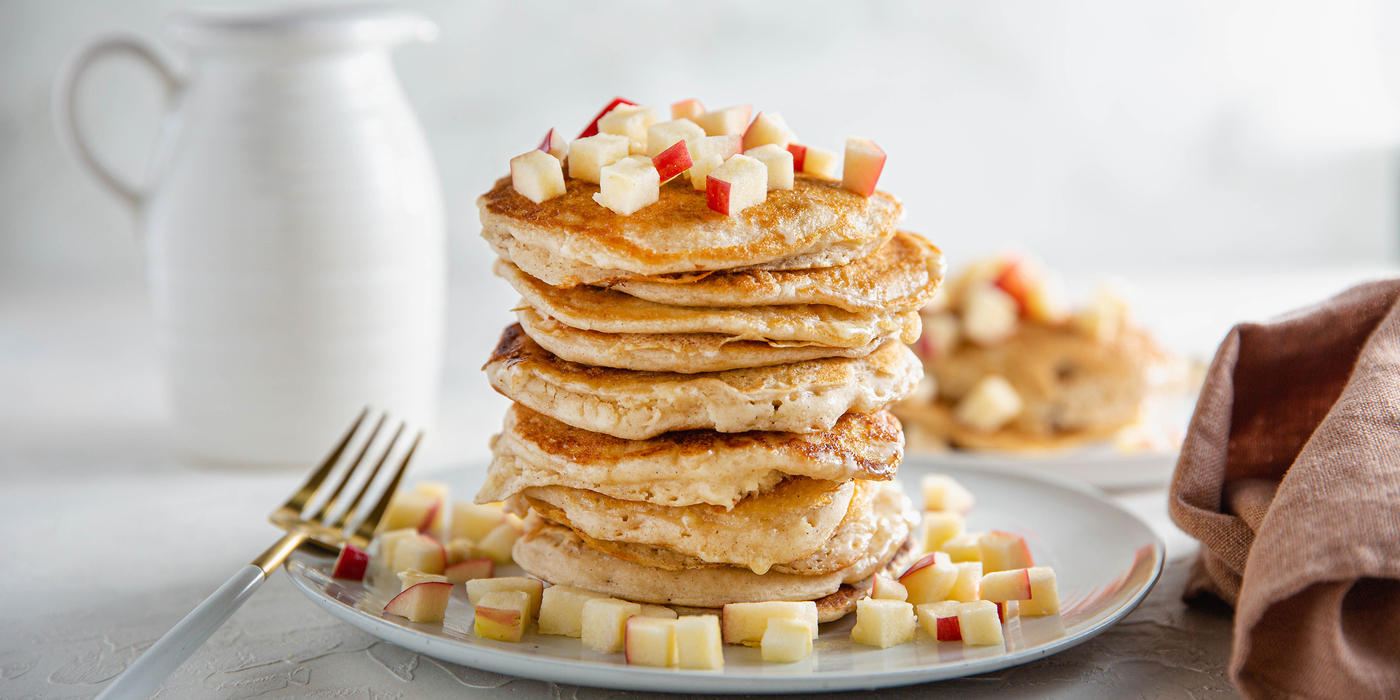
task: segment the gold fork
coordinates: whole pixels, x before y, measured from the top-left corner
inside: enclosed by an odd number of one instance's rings
[[[351,502],[333,520],[329,518],[343,492],[363,463],[385,422],[386,416],[380,416],[364,444],[315,514],[303,518],[303,513],[321,489],[369,415],[367,408],[297,492],[271,514],[270,521],[287,531],[286,535],[247,565],[178,623],[99,694],[97,700],[148,698],[166,678],[212,635],[295,549],[309,542],[334,550],[347,543],[363,549],[367,546],[423,436],[422,431],[418,433],[370,512],[346,535],[350,522],[405,430],[405,425],[401,423]]]

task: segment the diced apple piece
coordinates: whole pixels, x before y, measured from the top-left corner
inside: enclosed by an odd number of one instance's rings
[[[391,569],[394,574],[409,570],[415,570],[431,574],[441,574],[446,568],[446,553],[441,544],[432,538],[420,533],[413,536],[400,539],[394,547]]]
[[[503,522],[492,529],[477,545],[478,552],[499,564],[503,565],[512,562],[512,550],[514,542],[520,537],[523,531],[511,522]]]
[[[446,543],[444,547],[447,557],[447,562],[449,566],[466,561],[479,558],[477,547],[473,541],[465,538],[456,538]]]
[[[872,585],[871,598],[904,601],[908,600],[908,590],[900,583],[883,574],[876,574]]]
[[[1013,601],[1004,601],[996,603],[998,616],[999,621],[1004,624],[1019,617],[1020,601],[1011,600]]]
[[[446,483],[434,481],[420,481],[415,484],[413,492],[431,497],[436,503],[425,516],[419,527],[420,532],[431,535],[441,541],[445,539],[446,533],[446,520],[449,502],[449,487]]]
[[[374,537],[367,551],[371,554],[370,561],[365,573],[365,580],[368,585],[375,586],[389,577],[393,577],[397,572],[393,567],[394,563],[393,559],[398,543],[405,540],[418,537],[420,533],[414,528],[406,528],[379,533]]]
[[[498,504],[478,504],[460,501],[453,504],[449,540],[465,539],[475,543],[483,539],[489,532],[506,519],[506,515]]]
[[[771,618],[768,623],[760,643],[762,661],[766,662],[791,663],[799,661],[810,655],[812,650],[812,640],[815,635],[810,621],[783,618]]]
[[[534,150],[511,159],[510,166],[513,187],[518,193],[537,204],[566,193],[561,162],[554,156],[540,150]]]
[[[710,136],[737,135],[742,137],[748,127],[752,113],[752,105],[736,105],[719,110],[707,112],[691,118]]]
[[[443,573],[447,581],[454,584],[467,582],[478,579],[488,579],[494,576],[495,562],[490,559],[480,558],[465,560],[448,566]]]
[[[767,627],[769,620],[775,618],[786,618],[807,621],[815,628],[817,624],[817,605],[811,601],[768,601],[764,602],[734,603],[726,604],[722,609],[723,642],[727,644],[741,644],[747,646],[755,646],[761,643],[762,636]]]
[[[652,163],[657,171],[660,182],[664,183],[690,169],[693,163],[685,141],[678,141],[652,158]]]
[[[1052,567],[1031,567],[1028,572],[1030,582],[1031,594],[1029,599],[1020,601],[1020,614],[1028,616],[1038,616],[1060,614],[1060,599],[1055,574]]]
[[[867,598],[857,601],[857,620],[851,632],[851,637],[854,642],[886,649],[912,640],[916,624],[913,606],[909,602]]]
[[[907,592],[906,600],[912,604],[919,605],[942,601],[948,598],[958,578],[958,569],[950,562],[939,562],[938,553],[925,556],[910,567],[900,578],[899,583],[903,585]]]
[[[1001,571],[985,574],[980,584],[979,593],[980,599],[993,602],[999,602],[1011,600],[1030,600],[1032,596],[1029,573],[1028,569],[1017,569],[1009,571]]]
[[[1105,286],[1098,289],[1090,301],[1073,316],[1072,322],[1075,327],[1095,340],[1102,343],[1113,342],[1119,335],[1128,322],[1129,306],[1123,295],[1112,287]]]
[[[842,182],[844,188],[865,197],[871,196],[876,190],[876,186],[886,161],[886,153],[874,142],[865,138],[848,137],[846,141]]]
[[[439,511],[440,499],[432,493],[415,490],[413,491],[401,491],[393,496],[380,524],[379,531],[390,531],[411,528],[425,532],[429,530]]]
[[[921,539],[925,552],[932,552],[939,551],[946,542],[950,540],[965,534],[965,521],[960,513],[953,511],[925,511],[920,528]]]
[[[963,644],[974,645],[997,645],[1005,642],[996,607],[993,603],[986,601],[977,601],[960,604],[957,613]]]
[[[474,632],[479,637],[503,642],[518,643],[529,622],[528,610],[530,605],[530,599],[526,593],[516,590],[501,590],[486,594],[474,603]]]
[[[919,605],[916,608],[917,617],[920,625],[939,642],[952,641],[961,641],[962,637],[958,617],[958,610],[961,603],[954,601],[942,601],[934,603]]]
[[[983,535],[980,539],[984,569],[986,573],[1034,567],[1034,561],[1024,538],[1013,534],[994,530]]]
[[[551,155],[558,159],[561,163],[566,159],[568,151],[568,141],[555,129],[551,128],[542,141],[538,149]]]
[[[710,172],[721,165],[729,158],[741,152],[742,138],[736,134],[727,136],[711,136],[687,142],[692,161],[690,176],[693,188],[702,191],[707,190],[707,177]]]
[[[555,585],[543,590],[543,596],[539,614],[538,624],[540,633],[573,637],[577,638],[581,636],[583,606],[588,600],[609,598],[606,595],[569,586]]]
[[[469,601],[475,605],[483,596],[496,591],[519,591],[528,595],[530,602],[528,610],[528,618],[533,619],[539,614],[543,593],[543,584],[540,580],[527,577],[502,577],[498,578],[483,578],[475,579],[465,582]]]
[[[961,423],[975,430],[986,432],[994,432],[1019,415],[1025,406],[1019,394],[1007,380],[999,375],[989,375],[979,380],[954,408],[954,416]]]
[[[767,144],[745,151],[745,155],[761,162],[768,168],[767,189],[792,190],[794,185],[794,178],[793,157],[790,152],[773,144]]]
[[[624,645],[625,659],[629,665],[639,665],[657,667],[667,667],[679,664],[675,631],[676,620],[642,616],[632,616],[625,621]]]
[[[641,609],[639,604],[614,598],[601,598],[584,601],[581,616],[581,639],[584,646],[604,654],[616,653],[623,650],[625,641],[625,629],[628,618],[639,615]]]
[[[965,291],[962,306],[962,328],[966,337],[982,346],[995,346],[1016,334],[1019,328],[1019,308],[1015,299],[997,286],[989,283],[973,285]]]
[[[785,150],[788,144],[797,140],[796,136],[789,127],[784,118],[777,112],[768,113],[760,112],[754,119],[745,132],[743,147],[747,150],[770,144]]]
[[[758,160],[740,154],[731,157],[707,175],[707,205],[713,210],[727,216],[735,216],[747,208],[765,202],[767,195],[768,168]]]
[[[923,329],[915,348],[924,360],[936,360],[946,356],[956,349],[961,338],[960,320],[953,314],[946,311],[922,316]]]
[[[706,112],[701,102],[694,97],[674,103],[670,106],[672,119],[679,119],[684,118],[692,120]]]
[[[919,481],[919,490],[924,496],[924,510],[938,510],[966,514],[977,502],[971,491],[947,474],[926,474]]]
[[[331,576],[335,578],[358,581],[363,580],[369,560],[368,553],[352,545],[347,543],[342,548],[333,565]]]
[[[807,146],[797,143],[790,143],[784,148],[793,155],[794,161],[794,172],[805,172],[804,168]]]
[[[723,668],[724,661],[719,618],[713,615],[680,617],[675,623],[675,630],[680,668],[696,670],[715,670]]]
[[[414,570],[399,572],[397,575],[401,583],[401,592],[421,583],[430,582],[436,582],[445,583],[449,582],[446,576],[442,575],[430,574]]]
[[[629,153],[634,154],[646,154],[648,142],[648,128],[660,120],[654,109],[648,106],[632,105],[619,105],[602,117],[598,123],[599,133],[625,136],[629,141]]]
[[[601,170],[628,156],[630,147],[627,137],[609,134],[600,134],[576,140],[570,144],[570,156],[568,160],[569,177],[597,184],[601,182]]]
[[[643,156],[629,156],[603,168],[601,172],[600,192],[593,195],[594,201],[617,214],[627,216],[659,199],[660,178],[658,171],[650,159]]]
[[[413,622],[423,623],[442,622],[452,589],[452,585],[444,582],[424,582],[411,587],[399,593],[384,608],[385,612],[407,618]]]
[[[944,543],[941,550],[947,553],[953,563],[977,561],[982,562],[983,550],[981,546],[981,539],[984,533],[968,533],[952,538]]]
[[[626,99],[619,97],[613,100],[601,111],[597,115],[583,131],[579,134],[579,139],[593,136],[599,133],[599,123],[601,119],[614,109],[620,105],[635,105],[636,103]]]
[[[679,615],[672,609],[663,605],[641,604],[641,616],[645,617],[663,619],[676,619]]]
[[[810,145],[805,147],[805,154],[803,158],[803,172],[828,179],[835,179],[837,174],[838,154],[833,151]]]
[[[980,599],[980,586],[983,575],[982,563],[980,561],[955,563],[954,565],[958,570],[958,577],[954,584],[953,588],[948,595],[949,600],[964,602],[976,601]]]
[[[654,157],[668,149],[675,144],[683,141],[688,143],[706,137],[704,130],[688,118],[678,118],[671,121],[657,123],[650,126],[647,131],[647,146],[646,155]]]

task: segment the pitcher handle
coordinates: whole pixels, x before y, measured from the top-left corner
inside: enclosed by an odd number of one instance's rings
[[[60,68],[55,81],[52,101],[53,117],[57,135],[62,145],[85,171],[136,212],[145,200],[146,193],[139,187],[124,181],[95,158],[77,124],[74,96],[78,85],[88,68],[100,59],[112,55],[124,55],[138,59],[154,70],[161,80],[168,100],[181,90],[182,81],[175,69],[151,44],[138,36],[126,35],[112,35],[95,39],[71,55]]]

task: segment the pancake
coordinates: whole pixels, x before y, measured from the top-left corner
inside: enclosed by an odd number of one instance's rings
[[[513,546],[513,558],[526,572],[549,583],[574,586],[637,602],[704,608],[718,608],[733,602],[789,601],[816,600],[838,593],[844,584],[865,585],[875,573],[901,570],[914,549],[909,540],[918,515],[905,497],[900,512],[884,518],[868,549],[855,564],[827,575],[807,576],[770,571],[760,576],[747,569],[731,566],[669,571],[616,558],[590,547],[572,529],[540,519],[529,520],[526,533]],[[828,606],[836,618],[844,613]],[[848,600],[849,592],[840,598]]]
[[[903,439],[898,421],[888,413],[846,414],[830,431],[803,434],[762,431],[723,434],[705,430],[672,432],[644,441],[630,441],[575,428],[517,404],[508,408],[503,430],[493,445],[493,460],[476,501],[500,502],[531,486],[561,486],[592,491],[615,498],[671,506],[705,504],[729,509],[749,495],[769,490],[790,475],[826,481],[892,479],[901,460]]]
[[[911,342],[918,337],[920,325],[917,307],[851,312],[827,305],[796,305],[740,307],[703,307],[660,304],[601,287],[579,286],[568,288],[554,287],[528,275],[510,263],[499,259],[493,269],[523,296],[524,302],[541,313],[577,329],[616,334],[719,334],[739,340],[754,340],[810,343],[843,348],[863,347],[880,338],[899,333]]]
[[[870,413],[912,394],[924,372],[917,354],[901,343],[889,341],[865,358],[829,358],[765,367],[692,374],[622,370],[567,362],[540,347],[516,324],[507,328],[485,369],[492,386],[506,397],[572,426],[625,439],[642,440],[674,430],[711,429],[728,433],[754,430],[804,432],[828,431],[847,412]]]
[[[880,191],[867,198],[844,189],[840,182],[799,174],[792,190],[769,190],[766,201],[731,217],[708,209],[705,194],[678,180],[662,187],[658,201],[627,216],[620,216],[592,201],[600,186],[569,178],[564,194],[537,204],[514,191],[509,176],[498,180],[493,189],[477,200],[484,237],[537,277],[562,286],[641,276],[768,265],[780,269],[839,266],[869,255],[891,236],[904,215],[899,199]],[[533,256],[510,247],[513,243],[538,251]]]
[[[770,366],[830,357],[855,358],[866,357],[887,341],[899,337],[895,332],[877,339],[862,347],[834,347],[804,342],[790,342],[739,340],[731,336],[709,333],[644,334],[640,333],[605,333],[574,328],[542,314],[527,305],[516,309],[517,318],[525,332],[542,347],[564,360],[599,367],[690,374]]]
[[[873,254],[843,266],[800,270],[755,270],[691,273],[619,281],[604,286],[656,303],[679,306],[740,307],[813,304],[832,306],[851,312],[885,309],[919,309],[933,297],[943,276],[945,265],[941,252],[921,236],[901,231]]]

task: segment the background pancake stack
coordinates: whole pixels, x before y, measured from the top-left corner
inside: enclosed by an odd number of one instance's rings
[[[659,201],[625,217],[593,202],[599,186],[571,178],[564,194],[537,204],[516,192],[506,177],[478,200],[484,236],[501,256],[494,270],[521,293],[517,324],[507,328],[486,370],[495,389],[515,401],[493,446],[494,459],[477,502],[501,501],[526,518],[527,530],[514,546],[515,561],[538,578],[640,602],[706,608],[742,601],[817,600],[822,621],[847,613],[873,574],[903,567],[916,551],[910,541],[917,516],[893,478],[903,454],[903,430],[884,407],[911,394],[924,373],[917,357],[905,345],[920,334],[919,312],[943,277],[942,254],[922,238],[896,229],[904,213],[897,199],[880,191],[866,198],[825,179],[799,174],[792,190],[770,190],[767,200],[732,217],[715,213],[683,177],[662,186]]]

